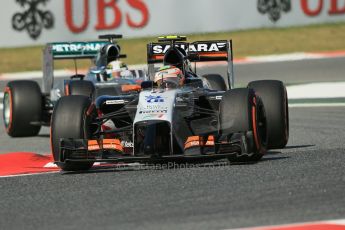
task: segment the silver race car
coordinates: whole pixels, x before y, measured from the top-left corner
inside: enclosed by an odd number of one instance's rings
[[[99,41],[88,42],[56,43],[51,43],[47,45],[43,51],[43,73],[42,90],[37,82],[32,80],[22,80],[10,81],[5,88],[4,93],[3,106],[4,104],[3,113],[4,123],[7,134],[13,137],[34,136],[39,133],[41,126],[49,126],[52,112],[55,105],[61,96],[70,95],[82,95],[94,98],[104,94],[113,95],[118,95],[125,92],[140,90],[140,83],[146,79],[146,72],[141,69],[129,69],[120,59],[127,56],[120,54],[120,47],[114,39],[122,38],[122,35],[101,35]],[[69,77],[59,78],[54,78],[54,60],[61,60],[64,59],[70,59],[75,61],[75,74]],[[78,74],[77,63],[77,59],[89,59],[93,60],[92,66],[88,71],[86,75]]]
[[[51,139],[54,160],[61,169],[75,171],[89,169],[96,162],[146,162],[150,163],[197,160],[214,160],[226,158],[232,162],[258,161],[268,149],[283,148],[287,144],[289,131],[287,96],[286,89],[282,82],[273,80],[253,81],[245,88],[234,88],[232,49],[232,41],[226,40],[187,42],[185,37],[179,36],[159,37],[159,42],[147,44],[149,80],[141,82],[141,91],[114,96],[99,96],[93,101],[87,96],[76,96],[62,97],[58,102],[52,116]],[[227,63],[227,77],[215,73],[201,76],[196,74],[196,68],[192,69],[191,62],[222,61]],[[159,69],[155,68],[158,63],[162,65]]]

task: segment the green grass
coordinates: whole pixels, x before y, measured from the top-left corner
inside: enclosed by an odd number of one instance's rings
[[[302,27],[294,27],[279,29],[260,29],[220,33],[194,34],[188,36],[188,41],[216,39],[233,39],[234,47],[234,56],[237,58],[254,55],[260,55],[275,54],[295,52],[322,51],[345,50],[345,23],[339,23],[335,24],[317,25]],[[43,46],[36,47],[14,48],[4,48],[0,49],[1,60],[0,65],[0,73],[39,70],[41,69],[41,55]],[[146,63],[146,44],[153,41],[157,41],[155,37],[147,38],[125,39],[119,42],[122,47],[122,51],[129,57],[125,60],[129,64],[135,64]],[[73,68],[73,61],[57,61],[54,69]],[[84,68],[89,67],[90,61],[79,61],[79,67]]]

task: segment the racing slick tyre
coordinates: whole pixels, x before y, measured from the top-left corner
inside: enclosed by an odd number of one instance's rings
[[[217,74],[205,74],[207,75],[203,75],[202,77],[207,80],[212,90],[225,91],[227,90],[227,87],[223,77],[221,75]]]
[[[42,118],[42,94],[39,86],[36,81],[21,80],[19,81],[10,81],[5,88],[3,102],[3,115],[5,128],[8,135],[14,137],[21,137],[36,136],[39,132],[41,128],[40,122]]]
[[[268,138],[268,149],[284,148],[288,142],[289,134],[289,118],[288,101],[286,88],[282,82],[277,80],[261,80],[259,81],[254,81],[249,83],[247,87],[254,90],[257,95],[261,98],[265,108],[267,120]]]
[[[260,98],[256,96],[253,90],[245,88],[240,88],[227,91],[223,94],[224,95],[220,104],[219,125],[219,131],[221,135],[221,139],[220,141],[241,143],[241,151],[235,151],[229,158],[230,162],[251,162],[260,160],[266,151],[267,133],[265,110]]]
[[[75,81],[70,81],[65,87],[65,95],[81,95],[86,96],[92,98],[95,88],[94,84],[90,81],[84,80],[73,80]]]
[[[88,123],[90,122],[90,116],[86,113],[91,104],[91,100],[89,97],[78,95],[72,95],[60,98],[55,107],[52,115],[50,136],[51,140],[51,148],[53,153],[54,161],[60,161],[59,151],[60,147],[60,139],[63,138],[86,139],[90,138],[90,132],[84,127],[88,127]],[[75,171],[86,170],[92,167],[93,163],[91,162],[61,162],[57,164],[62,170],[69,171]]]

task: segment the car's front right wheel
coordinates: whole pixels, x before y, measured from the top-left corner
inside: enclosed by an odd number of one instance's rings
[[[60,162],[60,144],[61,138],[86,139],[90,138],[90,133],[87,127],[90,122],[90,116],[87,112],[90,107],[91,103],[91,99],[87,96],[75,95],[61,97],[55,107],[52,115],[51,126],[51,132],[50,136],[51,140],[51,147],[54,161],[59,162],[58,165],[62,170],[69,171],[75,171],[86,170],[92,167],[93,163],[91,162]]]
[[[288,100],[286,87],[284,86],[283,82],[276,80],[260,80],[248,83],[248,88],[253,89],[257,95],[261,98],[265,108],[267,120],[268,138],[268,142],[267,144],[269,149],[285,148],[289,138],[289,117]]]

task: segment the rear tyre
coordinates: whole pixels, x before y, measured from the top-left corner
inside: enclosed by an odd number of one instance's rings
[[[268,138],[268,149],[284,148],[288,142],[289,134],[289,118],[288,101],[286,88],[283,83],[283,82],[275,80],[261,80],[259,81],[254,81],[249,83],[247,87],[254,90],[257,95],[261,98],[265,108],[267,120]]]
[[[8,135],[14,137],[21,137],[36,136],[39,132],[42,126],[38,123],[42,120],[42,94],[39,86],[36,81],[21,80],[19,81],[12,81],[8,83],[6,87],[4,92],[3,105],[3,115],[5,128]],[[33,124],[34,121],[37,124]]]
[[[87,111],[91,104],[91,99],[85,96],[75,95],[67,96],[60,98],[55,107],[52,115],[51,128],[51,147],[53,155],[55,161],[60,161],[60,139],[63,138],[86,139],[90,138],[90,133],[87,127],[89,127],[90,118],[87,114]],[[62,162],[57,165],[63,170],[68,171],[75,171],[86,170],[92,167],[93,163],[77,162]]]
[[[65,91],[65,95],[79,95],[86,96],[92,98],[95,88],[94,84],[90,81],[84,80],[73,80],[75,81],[70,81],[66,86]]]
[[[207,75],[203,75],[203,78],[207,80],[212,90],[225,91],[227,90],[227,87],[223,77],[221,75],[217,74],[205,74]]]
[[[259,161],[266,151],[267,134],[266,123],[265,110],[260,98],[256,97],[253,91],[249,89],[244,88],[242,89],[236,89],[230,90],[224,93],[220,106],[219,128],[222,140],[226,140],[227,142],[241,139],[242,146],[241,147],[241,151],[234,154],[228,158],[232,162],[238,162]]]

